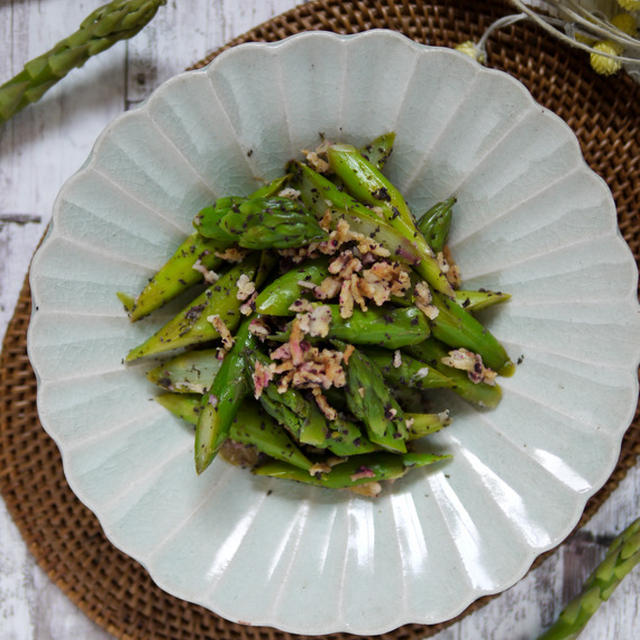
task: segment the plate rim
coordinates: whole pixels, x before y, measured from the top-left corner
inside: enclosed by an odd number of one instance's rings
[[[116,126],[127,118],[148,110],[155,98],[186,78],[207,74],[240,50],[285,48],[293,42],[322,38],[334,41],[348,41],[369,38],[393,38],[411,47],[418,56],[426,52],[445,53],[473,67],[476,73],[492,75],[509,81],[526,95],[529,102],[555,121],[561,123],[580,163],[580,170],[596,177],[608,195],[606,214],[615,227],[616,239],[622,251],[626,251],[625,259],[633,262],[635,269],[633,276],[635,287],[631,287],[625,298],[619,298],[638,312],[639,306],[635,292],[638,280],[638,269],[630,249],[623,237],[616,219],[616,208],[609,188],[604,179],[589,167],[581,151],[576,135],[566,122],[551,110],[539,104],[521,82],[506,72],[481,66],[462,53],[449,48],[420,44],[397,32],[386,29],[375,29],[355,34],[338,34],[328,31],[301,32],[275,42],[254,42],[237,45],[223,52],[208,64],[200,69],[182,72],[165,81],[142,103],[130,111],[121,114],[112,120],[97,138],[85,162],[62,186],[54,202],[52,219],[41,245],[34,255],[29,275],[32,294],[32,313],[27,336],[27,352],[37,380],[37,402],[41,425],[56,443],[61,453],[65,476],[74,493],[96,516],[106,536],[113,545],[142,565],[155,583],[168,593],[182,598],[175,590],[161,581],[143,559],[129,553],[115,532],[111,531],[90,500],[84,495],[76,477],[68,472],[68,456],[42,409],[41,395],[48,381],[42,379],[38,371],[38,357],[32,353],[32,328],[38,324],[36,309],[39,305],[39,264],[46,259],[48,243],[58,236],[56,224],[67,190],[89,170],[102,145]],[[587,500],[602,487],[615,467],[622,443],[622,438],[635,413],[635,406],[627,410],[626,426],[616,431],[617,447],[611,452],[610,461],[600,481],[596,482],[591,490],[580,495],[585,498],[562,534],[552,538],[551,544],[541,549],[528,548],[528,553],[515,579],[506,579],[495,589],[473,589],[470,596],[443,617],[419,619],[395,619],[384,628],[366,629],[353,629],[347,621],[340,625],[316,630],[301,630],[296,627],[288,627],[282,620],[268,618],[250,621],[251,625],[273,626],[286,632],[316,635],[339,632],[366,634],[379,634],[406,624],[433,624],[453,618],[480,597],[501,592],[518,582],[529,570],[535,558],[560,544],[573,529],[583,513]],[[634,397],[638,396],[638,378],[636,374],[640,357],[640,348],[636,353],[634,366],[626,373],[631,380]],[[188,599],[223,617],[232,620],[224,611],[213,608],[209,602]],[[640,330],[640,319],[636,317],[636,323]]]

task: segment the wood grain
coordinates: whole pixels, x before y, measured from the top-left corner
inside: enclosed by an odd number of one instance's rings
[[[129,43],[120,43],[74,72],[37,104],[22,112],[0,130],[0,333],[4,334],[34,248],[49,220],[55,196],[63,182],[82,164],[98,134],[114,116],[144,100],[155,87],[233,37],[295,5],[296,0],[170,0],[148,27]],[[602,541],[614,535],[640,514],[640,468],[636,466],[587,527],[569,540],[550,559],[480,611],[435,636],[439,640],[527,640],[535,638],[556,617],[565,602],[576,593],[584,579],[606,551]],[[103,640],[112,637],[87,619],[61,594],[32,560],[0,500],[0,639],[5,640]],[[0,81],[18,72],[23,64],[68,34],[101,0],[70,2],[63,0],[0,0]],[[581,636],[581,640],[631,640],[637,638],[640,627],[640,570],[636,570],[601,608]]]

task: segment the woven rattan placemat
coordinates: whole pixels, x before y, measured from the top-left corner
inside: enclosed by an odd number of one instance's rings
[[[36,382],[26,354],[26,333],[30,318],[31,294],[26,281],[4,340],[0,364],[0,491],[32,554],[51,578],[88,616],[119,638],[142,640],[211,640],[262,638],[283,640],[293,636],[270,629],[237,625],[224,620],[202,608],[167,595],[154,584],[141,566],[113,547],[104,536],[95,516],[76,499],[65,480],[57,447],[39,425],[36,407]],[[638,260],[640,253],[640,87],[624,75],[606,80],[592,72],[582,52],[572,52],[529,24],[521,23],[493,35],[489,47],[489,65],[509,72],[521,80],[537,100],[567,121],[578,137],[588,164],[609,184],[617,204],[620,228]],[[296,8],[265,23],[227,45],[251,41],[273,41],[307,29],[320,29],[351,33],[372,28],[393,28],[422,43],[450,46],[471,38],[477,39],[493,20],[512,11],[506,2],[391,0],[318,0]],[[625,437],[618,466],[604,488],[589,501],[580,524],[584,523],[610,494],[640,454],[640,424],[638,413]],[[431,636],[452,622],[434,626],[408,625],[381,637],[402,640]],[[488,597],[471,605],[463,615],[483,605]],[[218,51],[196,65],[200,67],[217,55]]]

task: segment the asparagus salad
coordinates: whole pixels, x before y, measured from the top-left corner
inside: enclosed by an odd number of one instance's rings
[[[436,204],[417,221],[400,193],[381,171],[392,150],[394,134],[389,132],[360,151],[351,145],[322,143],[315,151],[304,151],[306,161],[291,160],[284,175],[246,197],[222,197],[194,217],[194,231],[135,299],[118,293],[132,321],[139,320],[191,286],[205,283],[206,289],[156,333],[127,354],[127,362],[177,349],[184,350],[148,372],[149,379],[167,391],[156,398],[164,407],[195,426],[195,467],[202,474],[218,453],[231,463],[250,467],[255,474],[289,479],[329,488],[347,488],[371,497],[381,493],[381,482],[394,480],[413,468],[429,465],[449,456],[413,450],[413,441],[443,428],[450,420],[448,410],[424,414],[423,406],[433,407],[432,389],[448,388],[475,405],[493,409],[502,395],[495,376],[512,374],[513,366],[501,344],[473,317],[473,311],[509,299],[507,293],[461,290],[460,275],[446,244],[455,197]]]

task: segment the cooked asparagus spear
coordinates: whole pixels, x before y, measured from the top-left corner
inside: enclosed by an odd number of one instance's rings
[[[243,198],[233,197],[217,199],[215,206],[201,210],[194,219],[194,225],[200,234],[214,240],[224,247],[236,244],[243,248],[254,249],[263,249],[274,248],[279,249],[300,247],[327,239],[327,234],[319,225],[316,219],[300,203],[288,198],[273,196],[269,198]]]
[[[346,319],[341,317],[339,305],[327,305],[331,311],[331,322],[328,336],[354,344],[378,345],[387,349],[394,349],[411,344],[417,344],[427,338],[430,332],[429,325],[423,313],[415,307],[397,308],[374,308],[364,312],[355,308],[351,317]]]
[[[363,148],[359,150],[365,159],[380,170],[383,169],[392,152],[395,139],[395,132],[388,132],[376,138]]]
[[[402,350],[407,353],[444,375],[454,383],[450,388],[468,402],[484,407],[493,408],[497,406],[501,398],[501,388],[497,385],[489,385],[485,383],[475,383],[470,380],[465,372],[442,364],[442,358],[448,356],[448,350],[446,346],[431,337],[420,344],[408,346]]]
[[[30,103],[37,101],[42,95],[75,67],[81,67],[90,57],[107,49],[117,42],[134,36],[153,18],[159,6],[165,4],[167,0],[114,0],[98,8],[85,18],[75,33],[59,42],[47,52],[25,64],[24,68],[20,73],[0,87],[0,123],[4,122]]]
[[[131,321],[139,320],[164,304],[189,287],[203,280],[203,271],[214,271],[222,264],[222,260],[214,254],[220,247],[216,242],[194,233],[186,238],[171,257],[151,279],[140,294],[134,299],[130,299],[124,294],[119,291],[118,296],[125,306]]]
[[[215,255],[216,251],[223,248],[221,243],[209,238],[205,238],[196,232],[187,237],[170,258],[159,270],[135,299],[121,292],[117,294],[129,314],[131,321],[135,321],[147,315],[193,285],[202,280],[205,274],[212,280],[216,277],[216,273],[207,273],[218,268],[223,261]],[[284,176],[264,185],[251,194],[250,198],[271,196],[279,192],[288,176]]]
[[[291,183],[300,193],[300,197],[304,204],[320,220],[329,208],[331,210],[333,227],[343,217],[352,230],[369,236],[387,248],[394,259],[413,265],[420,263],[422,255],[414,243],[412,236],[403,234],[392,226],[373,210],[367,207],[346,192],[339,189],[333,182],[302,163],[292,160],[288,165],[288,170],[292,174]]]
[[[308,290],[306,287],[300,286],[300,282],[317,285],[330,275],[328,269],[328,261],[324,258],[306,263],[287,272],[275,280],[261,291],[256,300],[256,312],[265,315],[288,316],[294,313],[288,308]]]
[[[229,430],[229,439],[244,444],[253,445],[260,451],[275,459],[284,461],[303,469],[309,469],[312,464],[295,445],[279,425],[263,412],[257,404],[247,400],[239,408]],[[196,426],[200,411],[201,395],[193,394],[166,393],[155,397],[156,401],[175,415]]]
[[[258,450],[275,459],[286,462],[298,468],[307,470],[312,466],[312,462],[305,456],[281,427],[255,403],[250,401],[245,401],[239,408],[230,428],[229,435],[230,439],[243,444],[255,445]]]
[[[339,305],[322,305],[314,303],[314,308],[327,307],[331,316],[327,337],[342,340],[352,344],[365,345],[376,345],[390,349],[394,349],[413,344],[418,344],[427,338],[430,333],[429,325],[423,313],[414,307],[407,307],[397,308],[389,307],[375,308],[364,311],[357,309],[353,310],[351,317],[345,319],[341,317]],[[272,339],[280,341],[288,340],[290,333],[289,325],[285,331],[273,335]],[[288,315],[293,315],[293,311],[289,311]]]
[[[432,250],[416,227],[413,217],[403,197],[397,189],[375,166],[370,163],[351,145],[334,145],[328,148],[329,163],[334,172],[341,178],[350,193],[359,200],[380,209],[388,223],[415,245],[422,259],[415,268],[433,288],[449,296],[453,296],[453,290],[440,268]]]
[[[397,360],[393,353],[385,349],[368,348],[363,351],[381,371],[386,380],[396,386],[401,386],[424,389],[445,388],[452,388],[455,384],[453,380],[433,367],[406,354],[402,354]]]
[[[452,216],[452,208],[456,201],[456,197],[452,197],[442,202],[439,202],[426,212],[417,224],[417,228],[423,235],[425,239],[434,252],[442,251],[447,239],[450,227]]]
[[[392,221],[400,218],[410,229],[414,224],[413,217],[403,197],[394,185],[371,163],[353,146],[348,144],[336,144],[329,147],[327,154],[330,167],[344,182],[349,192],[360,201],[368,205],[380,207],[386,219]]]
[[[481,355],[485,365],[504,376],[513,375],[514,366],[506,352],[494,336],[471,315],[455,302],[437,292],[433,292],[433,302],[438,309],[439,313],[432,321],[432,335],[439,340],[454,348],[463,347]]]
[[[329,423],[314,404],[310,402],[309,416],[302,428],[300,434],[300,442],[311,445],[319,449],[326,449],[335,455],[342,456],[358,455],[374,451],[379,448],[368,440],[361,432],[358,426],[353,422],[338,416]]]
[[[242,402],[249,391],[245,377],[246,351],[254,347],[254,337],[249,331],[250,320],[246,319],[241,325],[235,337],[233,346],[226,354],[210,388],[202,397],[195,439],[195,461],[197,474],[202,473],[209,465],[214,458],[223,442],[228,436],[231,425]]]
[[[507,301],[511,298],[511,294],[481,289],[479,290],[455,290],[455,299],[456,303],[468,312],[477,311],[494,305],[495,304]]]
[[[427,414],[415,413],[404,413],[408,423],[409,435],[409,440],[414,440],[436,432],[440,430],[451,423],[448,412],[448,410],[440,413],[431,413]]]
[[[211,286],[182,311],[142,344],[132,349],[126,357],[126,361],[132,361],[145,356],[161,353],[177,348],[209,341],[217,338],[221,335],[209,319],[213,315],[218,315],[229,331],[233,331],[241,318],[240,307],[242,303],[237,297],[237,281],[243,273],[251,279],[255,274],[259,258],[257,254],[252,254],[243,262],[229,269],[216,283]]]
[[[300,391],[290,388],[280,394],[273,383],[269,383],[263,390],[260,396],[260,401],[264,409],[290,432],[297,442],[327,449],[337,455],[352,455],[373,451],[376,447],[362,435],[357,425],[339,417],[329,425],[315,404],[306,400]],[[258,350],[252,350],[247,355],[247,378],[252,385],[256,360],[264,366],[268,366],[270,360]]]
[[[353,455],[371,452],[380,448],[374,445],[361,435],[356,425],[339,417],[332,426],[333,430],[327,428],[327,423],[318,412],[310,413],[310,417],[302,423],[299,432],[301,443],[328,449],[336,455]],[[171,392],[156,396],[156,400],[175,415],[196,426],[200,411],[201,395],[196,393],[181,393]],[[414,440],[436,432],[451,423],[447,412],[429,414],[405,413],[409,431],[408,440]],[[240,409],[232,424],[229,434],[230,439],[240,441],[235,434],[236,425],[242,425],[250,420],[242,413],[244,404]],[[259,449],[272,457],[279,458],[268,451]],[[269,415],[259,411],[261,417]]]
[[[349,358],[346,369],[347,379],[346,394],[348,406],[353,415],[364,423],[370,440],[387,450],[399,453],[406,453],[405,439],[409,436],[403,412],[401,408],[393,397],[378,367],[360,351],[354,350]],[[345,344],[335,341],[336,346],[344,350]]]
[[[269,476],[294,480],[305,483],[330,488],[347,488],[378,481],[396,479],[404,475],[410,468],[425,466],[440,461],[449,457],[425,453],[412,453],[397,455],[381,452],[377,452],[360,456],[356,456],[332,467],[330,472],[317,475],[312,475],[285,463],[279,462],[269,462],[253,470],[258,475]]]

